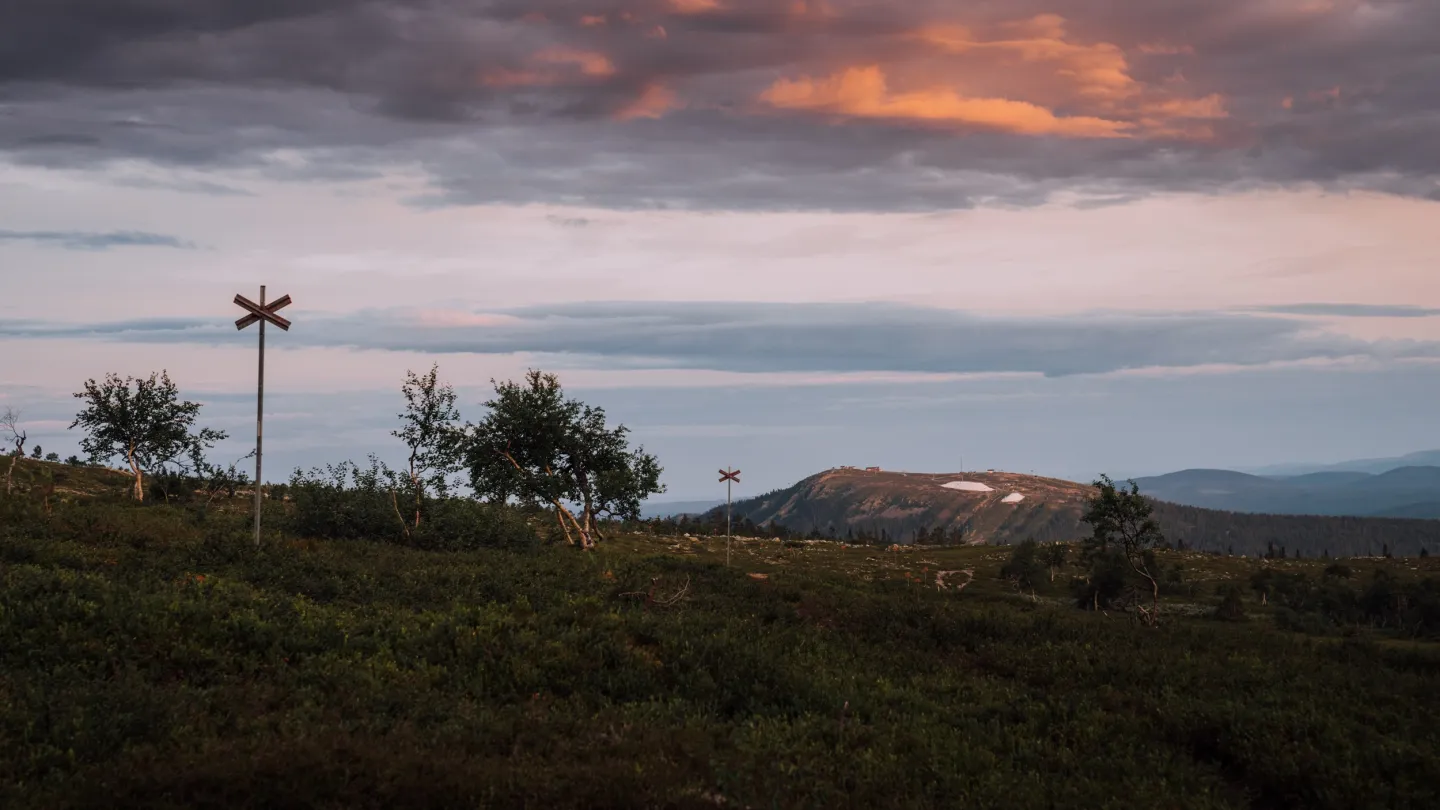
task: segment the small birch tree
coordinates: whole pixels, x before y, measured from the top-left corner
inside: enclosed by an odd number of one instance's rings
[[[556,376],[531,369],[524,383],[495,383],[496,397],[484,404],[491,411],[482,422],[466,426],[463,456],[476,497],[491,501],[551,506],[566,540],[590,549],[598,536],[597,516],[638,517],[640,501],[663,490],[658,462],[641,448],[630,449],[626,427],[608,428],[603,410],[566,398]],[[579,505],[579,518],[565,504]]]
[[[4,411],[0,413],[0,440],[7,444],[14,444],[14,450],[7,454],[11,456],[7,469],[6,478],[6,494],[12,491],[14,469],[19,460],[24,457],[24,446],[27,440],[27,433],[20,428],[21,416],[19,411],[11,407],[6,407]]]
[[[437,363],[423,376],[408,370],[401,390],[406,400],[406,410],[399,415],[403,427],[391,433],[409,446],[408,473],[414,504],[413,528],[420,525],[425,490],[432,489],[442,496],[449,493],[450,476],[459,470],[459,414],[455,407],[456,395],[452,386],[439,383]]]
[[[1134,572],[1149,583],[1153,606],[1150,611],[1140,610],[1148,624],[1157,624],[1159,614],[1159,588],[1153,550],[1164,544],[1164,537],[1152,514],[1153,508],[1149,501],[1140,494],[1138,486],[1131,480],[1129,490],[1119,487],[1107,475],[1094,482],[1097,492],[1087,503],[1087,510],[1080,520],[1091,526],[1092,536],[1085,541],[1085,554],[1087,558],[1114,550],[1121,554]]]
[[[135,500],[144,500],[143,474],[187,457],[197,458],[217,442],[227,438],[225,433],[207,428],[195,432],[194,425],[201,404],[179,400],[178,390],[165,371],[145,378],[120,377],[112,372],[101,382],[86,380],[83,391],[73,394],[87,404],[69,428],[82,427],[88,435],[79,444],[92,463],[101,463],[116,458],[123,458],[134,477],[132,492]]]
[[[1043,561],[1048,569],[1050,582],[1054,581],[1057,571],[1065,566],[1068,558],[1069,548],[1062,542],[1052,542],[1044,547],[1042,554]]]

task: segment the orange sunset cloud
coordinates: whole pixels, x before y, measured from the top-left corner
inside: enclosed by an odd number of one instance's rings
[[[669,0],[670,7],[675,11],[682,14],[696,14],[717,11],[724,7],[719,0]]]
[[[616,113],[615,117],[620,120],[631,120],[639,118],[659,118],[676,106],[676,96],[672,91],[660,84],[652,84],[647,87],[640,97],[630,104]]]
[[[1089,45],[1076,44],[1066,40],[1063,20],[1048,16],[1033,19],[1017,29],[1028,35],[1015,38],[984,41],[977,39],[968,29],[951,26],[940,26],[923,29],[916,35],[919,39],[945,52],[961,54],[971,53],[997,60],[1011,59],[1026,63],[1038,63],[1050,66],[1056,79],[1072,86],[1072,92],[1082,97],[1104,101],[1113,101],[1131,96],[1139,91],[1140,85],[1129,74],[1129,66],[1124,52],[1115,45],[1104,43]]]
[[[890,119],[965,124],[1029,135],[1062,135],[1076,137],[1123,137],[1128,125],[1123,122],[1087,116],[1062,117],[1043,107],[1028,102],[997,98],[968,98],[946,88],[932,88],[894,94],[887,88],[885,75],[878,65],[848,69],[827,79],[780,80],[763,93],[762,100],[777,108],[826,112],[861,118]]]
[[[1055,15],[1043,15],[998,26],[999,37],[984,38],[963,25],[928,25],[906,36],[929,46],[929,50],[892,63],[849,67],[825,78],[788,78],[777,81],[760,96],[762,101],[776,108],[822,112],[851,117],[951,123],[1029,135],[1053,135],[1082,138],[1129,137],[1142,134],[1170,137],[1206,138],[1214,134],[1206,122],[1228,117],[1223,97],[1213,94],[1198,99],[1176,96],[1173,88],[1158,90],[1134,78],[1126,51],[1111,43],[1080,43],[1070,40],[1064,19]],[[1149,50],[1177,54],[1186,52],[1183,46],[1166,44]]]
[[[500,69],[487,72],[482,78],[484,84],[494,87],[502,87],[558,84],[577,78],[608,78],[617,72],[609,58],[600,53],[556,47],[543,50],[530,57],[531,68],[519,71]]]

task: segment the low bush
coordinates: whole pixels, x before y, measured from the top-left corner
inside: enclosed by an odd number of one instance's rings
[[[1221,589],[1221,600],[1212,617],[1223,621],[1242,622],[1248,618],[1241,589],[1238,585],[1232,583]]]
[[[410,482],[372,456],[367,468],[348,462],[306,472],[297,471],[284,491],[289,499],[285,511],[285,528],[291,534],[308,538],[346,540],[372,539],[434,550],[463,550],[487,547],[525,548],[540,542],[535,530],[516,509],[479,503],[468,499],[453,497],[439,498],[423,492],[417,504]]]

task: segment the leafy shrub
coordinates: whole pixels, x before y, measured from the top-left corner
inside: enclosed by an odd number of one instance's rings
[[[1221,601],[1213,614],[1214,618],[1224,621],[1235,622],[1246,621],[1247,616],[1241,589],[1238,585],[1233,583],[1224,587],[1221,592]]]
[[[88,499],[72,502],[55,502],[48,513],[40,499],[0,493],[0,538],[54,541],[84,542],[104,546],[125,546],[137,549],[151,547],[160,548],[190,544],[198,541],[202,535],[194,520],[183,510],[171,507],[138,508],[126,503],[102,499]]]
[[[480,503],[476,501],[458,498],[427,499],[424,517],[419,526],[411,530],[409,542],[419,548],[453,551],[471,550],[488,547],[497,548],[524,549],[535,548],[540,539],[535,530],[517,509]]]
[[[35,536],[45,532],[46,517],[44,513],[43,504],[18,492],[6,494],[0,485],[0,536],[20,537]]]
[[[1000,573],[1002,578],[1011,582],[1018,590],[1032,590],[1045,579],[1047,569],[1041,559],[1039,547],[1033,539],[1027,539],[1015,547],[1006,563],[1002,567]]]
[[[1088,578],[1072,580],[1072,590],[1078,607],[1088,610],[1125,607],[1134,601],[1136,575],[1123,553],[1118,551],[1094,553],[1090,559],[1090,573]]]
[[[399,473],[390,469],[372,455],[367,469],[349,461],[306,472],[296,469],[287,487],[291,502],[287,518],[287,530],[300,536],[322,539],[361,539],[392,540],[404,538],[406,524],[399,501],[408,486]]]
[[[1339,629],[1334,622],[1322,614],[1315,612],[1300,612],[1288,607],[1282,606],[1275,611],[1274,618],[1276,626],[1286,630],[1313,635],[1332,635]]]
[[[290,533],[307,538],[348,540],[369,539],[410,545],[433,550],[462,550],[490,547],[524,548],[539,542],[534,530],[515,509],[458,498],[438,498],[425,494],[419,504],[420,518],[416,524],[414,493],[405,477],[371,455],[367,469],[348,461],[306,473],[297,470],[285,490],[290,500],[284,524]]]

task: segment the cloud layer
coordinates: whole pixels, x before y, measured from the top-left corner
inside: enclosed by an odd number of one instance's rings
[[[680,369],[751,373],[784,372],[888,372],[934,374],[1027,373],[1054,377],[1141,369],[1240,366],[1362,358],[1385,361],[1440,357],[1440,342],[1365,340],[1322,331],[1313,323],[1288,317],[1210,313],[1003,318],[899,305],[613,302],[526,308],[494,313],[454,311],[379,311],[301,320],[284,337],[284,346],[317,346],[447,354],[528,354],[587,368]],[[0,338],[96,338],[131,342],[228,344],[237,340],[232,324],[189,319],[151,319],[88,325],[0,320]]]
[[[1424,318],[1440,316],[1440,309],[1406,305],[1375,305],[1344,303],[1305,303],[1299,304],[1259,307],[1256,311],[1307,316],[1359,318]]]
[[[23,231],[0,229],[0,243],[11,242],[22,242],[59,247],[71,250],[107,250],[114,247],[140,247],[195,248],[194,244],[176,237],[139,231],[93,232],[83,231]]]
[[[396,167],[420,167],[433,181],[426,204],[551,202],[626,208],[914,210],[1039,203],[1062,189],[1108,198],[1167,190],[1205,191],[1312,183],[1440,199],[1440,38],[1440,6],[1429,0],[1130,0],[1102,5],[1074,0],[979,2],[820,0],[514,0],[293,0],[289,2],[101,0],[16,0],[0,33],[0,149],[16,160],[66,167],[132,159],[187,166],[241,168],[289,178],[355,177]]]

